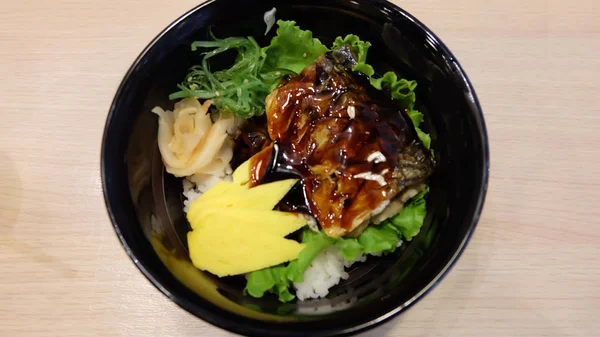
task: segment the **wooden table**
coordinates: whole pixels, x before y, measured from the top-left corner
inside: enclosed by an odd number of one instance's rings
[[[490,184],[485,210],[472,242],[450,274],[431,294],[400,318],[370,332],[369,336],[467,337],[510,336],[600,336],[600,150],[600,1],[517,0],[489,1],[471,0],[396,1],[423,21],[448,44],[469,74],[480,97],[489,131],[492,163]],[[0,336],[226,336],[230,334],[204,323],[174,305],[145,280],[125,254],[113,232],[104,208],[99,171],[100,141],[107,110],[121,78],[140,51],[164,27],[198,1],[143,1],[7,0],[0,3],[0,251]]]

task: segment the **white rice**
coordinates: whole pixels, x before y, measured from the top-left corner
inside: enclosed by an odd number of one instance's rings
[[[356,262],[364,262],[367,257],[361,254],[353,261],[348,261],[343,258],[340,250],[336,247],[328,247],[321,252],[313,261],[305,273],[303,282],[295,282],[296,294],[299,300],[303,300],[313,298],[325,297],[329,293],[329,289],[337,284],[342,280],[348,279],[349,274],[344,270]]]
[[[184,205],[183,210],[186,214],[188,212],[190,204],[199,197],[203,193],[199,191],[196,188],[195,184],[190,181],[187,178],[182,180],[183,187]]]
[[[349,276],[345,269],[357,262],[362,262],[366,261],[367,255],[361,254],[354,261],[348,261],[344,259],[339,248],[335,247],[330,247],[325,249],[315,258],[307,269],[304,275],[304,282],[294,283],[296,290],[296,296],[301,300],[324,297],[329,293],[329,289],[336,285],[342,280],[346,280]],[[382,253],[372,253],[368,255],[379,257],[383,255]],[[404,242],[400,239],[396,247],[400,247]],[[385,208],[389,202],[381,204],[381,209]]]
[[[305,215],[306,221],[307,221],[307,225],[311,231],[312,230],[314,232],[319,232],[320,230],[317,222],[315,218],[309,215]]]
[[[224,170],[224,171],[217,174],[197,174],[189,176],[182,180],[184,201],[183,202],[184,206],[183,211],[187,214],[190,204],[209,189],[221,181],[227,180],[232,182],[231,169],[228,165]]]

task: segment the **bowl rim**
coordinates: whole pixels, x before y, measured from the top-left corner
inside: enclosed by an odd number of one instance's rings
[[[386,0],[353,0],[360,2],[387,9],[413,22],[419,29],[423,30],[440,49],[442,53],[450,57],[453,70],[462,78],[462,82],[472,95],[472,102],[476,109],[477,127],[483,144],[481,153],[483,162],[482,179],[473,215],[466,234],[445,265],[430,282],[425,285],[412,297],[386,313],[360,324],[347,328],[336,328],[311,332],[315,336],[338,336],[354,334],[376,327],[390,320],[411,307],[437,286],[440,281],[445,277],[464,251],[474,232],[482,213],[488,187],[490,166],[489,139],[482,109],[472,83],[454,55],[438,36],[420,21],[409,13],[395,4]],[[263,327],[251,326],[236,324],[225,324],[229,320],[218,313],[214,313],[202,308],[185,299],[179,298],[161,284],[156,278],[135,255],[124,237],[119,227],[109,199],[105,164],[106,141],[108,137],[108,127],[115,114],[116,107],[126,85],[135,69],[154,45],[166,35],[169,31],[195,13],[220,0],[208,0],[192,8],[172,22],[155,37],[149,43],[136,58],[125,74],[115,93],[105,122],[100,153],[100,170],[104,201],[113,229],[126,253],[140,271],[152,285],[181,308],[201,319],[219,328],[240,334],[263,336],[306,335],[306,331],[295,334],[275,323],[263,322]],[[224,314],[242,317],[236,314],[220,309]]]

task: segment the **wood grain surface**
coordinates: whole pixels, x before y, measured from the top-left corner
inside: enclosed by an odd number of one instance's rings
[[[600,147],[600,1],[518,0],[406,0],[396,2],[428,25],[453,51],[473,81],[485,113],[491,148],[491,178],[485,210],[472,242],[447,278],[427,297],[401,317],[364,335],[377,337],[600,336]],[[125,254],[112,230],[103,203],[99,171],[100,141],[107,110],[120,80],[138,53],[161,30],[182,13],[196,5],[197,1],[120,0],[86,1],[5,0],[0,2],[0,285],[0,336],[230,336],[227,332],[214,328],[178,308],[145,280]]]

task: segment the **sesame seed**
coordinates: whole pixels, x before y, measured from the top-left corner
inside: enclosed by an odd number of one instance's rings
[[[386,184],[384,177],[378,174],[375,174],[371,172],[365,172],[363,173],[357,174],[352,177],[357,178],[359,178],[367,180],[370,180],[378,182],[380,186],[385,186]]]
[[[386,157],[379,151],[376,151],[372,153],[367,157],[367,161],[370,162],[379,163],[384,162],[386,161]]]
[[[356,114],[355,107],[353,106],[349,106],[347,109],[347,113],[350,119],[354,119]]]

